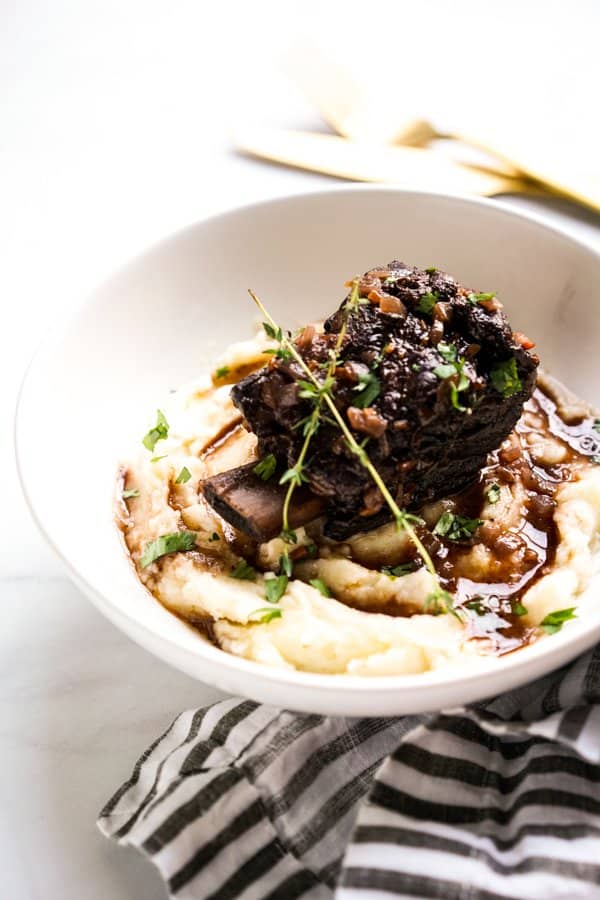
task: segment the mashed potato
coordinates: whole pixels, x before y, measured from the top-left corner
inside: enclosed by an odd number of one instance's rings
[[[225,651],[269,665],[312,672],[369,675],[412,673],[476,663],[490,652],[489,642],[473,639],[466,618],[450,614],[432,615],[424,608],[434,580],[424,568],[394,578],[380,571],[383,565],[396,559],[409,538],[390,524],[339,545],[323,542],[316,558],[296,564],[294,574],[276,607],[265,602],[265,582],[272,574],[255,571],[253,581],[231,576],[243,559],[244,541],[197,493],[200,480],[256,458],[256,439],[241,426],[239,414],[230,401],[227,383],[264,362],[265,339],[234,346],[220,361],[214,380],[207,376],[172,395],[163,409],[170,428],[167,438],[159,440],[154,451],[142,448],[122,468],[127,498],[121,502],[120,517],[126,543],[142,582],[167,609],[207,632]],[[557,488],[554,515],[558,541],[553,565],[519,598],[526,611],[521,622],[536,637],[543,634],[534,630],[550,612],[575,606],[596,567],[600,526],[600,466],[579,462],[571,479]],[[524,487],[517,482],[501,489],[498,498],[480,514],[486,524],[499,523],[507,534],[517,531],[522,514]],[[484,543],[474,543],[457,560],[461,576],[478,581],[493,581],[495,563]],[[183,529],[196,533],[194,549],[165,555],[144,567],[140,563],[150,542]],[[553,465],[564,461],[564,446],[550,438],[531,447],[531,457]],[[258,568],[274,567],[283,543],[278,539],[255,549]],[[434,522],[449,504],[445,501],[422,511],[427,523]],[[326,584],[332,596],[326,596],[309,581]],[[311,539],[300,529],[300,544]]]

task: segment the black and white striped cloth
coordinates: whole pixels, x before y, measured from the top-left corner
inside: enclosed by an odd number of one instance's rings
[[[571,665],[542,680],[484,704],[436,715],[395,719],[347,719],[297,714],[235,699],[181,714],[141,757],[132,774],[103,810],[98,824],[105,835],[145,852],[160,870],[171,896],[183,900],[359,900],[426,897],[453,900],[600,898],[600,646]]]

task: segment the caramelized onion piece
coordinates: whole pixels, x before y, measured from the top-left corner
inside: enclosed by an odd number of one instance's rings
[[[443,322],[448,322],[451,318],[451,306],[448,302],[438,301],[433,308],[433,315],[434,319],[438,319]]]
[[[314,325],[308,323],[302,330],[295,341],[296,347],[301,350],[306,349],[311,344],[316,332]]]
[[[523,349],[528,350],[533,348],[537,345],[523,333],[518,331],[513,333],[513,338]]]
[[[359,292],[360,296],[368,296],[371,291],[381,289],[381,280],[377,277],[373,277],[368,273],[359,280]],[[350,286],[352,286],[354,282],[350,282]]]
[[[383,293],[381,297],[379,305],[382,313],[398,315],[403,316],[407,316],[407,309],[403,302],[399,298]]]
[[[501,310],[504,308],[502,302],[495,297],[493,297],[488,300],[480,300],[479,305],[487,311],[490,312],[496,312]]]
[[[444,336],[444,329],[443,322],[437,318],[433,323],[429,331],[431,343],[436,347],[440,342]]]
[[[347,411],[347,416],[351,426],[355,430],[366,434],[372,437],[379,438],[385,431],[387,427],[387,421],[382,417],[371,407],[360,409],[356,407],[350,406]]]

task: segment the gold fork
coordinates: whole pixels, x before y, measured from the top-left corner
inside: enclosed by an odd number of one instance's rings
[[[463,134],[440,132],[430,121],[420,118],[411,118],[400,121],[387,110],[385,114],[373,104],[347,70],[330,61],[319,49],[308,41],[299,41],[281,60],[281,68],[316,108],[324,120],[340,135],[354,141],[368,141],[372,144],[387,144],[422,147],[437,139],[450,139],[473,148],[489,157],[489,163],[475,166],[506,176],[521,178],[525,177],[517,167],[502,157],[491,148]]]
[[[502,186],[491,183],[479,192],[489,194],[511,192],[539,195],[552,194],[564,197],[600,212],[600,167],[597,161],[564,154],[555,148],[552,141],[532,138],[530,133],[522,134],[518,129],[494,128],[481,131],[477,135],[456,133],[447,134],[440,131],[426,119],[415,118],[401,122],[395,121],[388,108],[384,111],[375,107],[360,89],[346,70],[330,62],[328,58],[306,40],[290,50],[282,62],[285,71],[320,111],[324,119],[338,132],[353,142],[402,146],[416,148],[438,138],[451,138],[458,148],[462,145],[485,154],[480,163],[461,159],[462,168],[470,168],[514,180]],[[375,180],[369,176],[364,180]]]
[[[403,146],[395,146],[354,141],[338,136],[299,131],[249,126],[237,131],[233,137],[237,149],[248,154],[282,164],[358,181],[391,183],[413,189],[436,190],[490,196],[509,193],[539,194],[540,190],[533,182],[460,164],[433,150]]]

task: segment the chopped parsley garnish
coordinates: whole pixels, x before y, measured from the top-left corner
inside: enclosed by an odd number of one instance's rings
[[[465,607],[480,616],[485,615],[487,610],[483,602],[483,597],[475,597],[464,604]]]
[[[150,461],[151,463],[155,463],[163,459],[167,458],[168,454],[164,454],[152,457]]]
[[[446,511],[440,517],[433,530],[433,534],[443,536],[449,540],[458,541],[467,539],[473,536],[478,527],[483,524],[482,520],[475,518],[471,518]]]
[[[501,495],[501,491],[500,486],[496,483],[492,483],[494,484],[489,485],[485,493],[486,499],[490,504],[494,504],[498,502]]]
[[[435,292],[426,292],[420,299],[416,307],[416,311],[426,314],[432,313],[433,308],[439,299]]]
[[[416,373],[420,372],[421,371],[421,367],[419,364],[415,363],[414,363],[412,364],[411,365],[411,370]]]
[[[365,373],[361,373],[358,377],[359,384],[353,389],[359,392],[357,396],[353,399],[352,406],[363,409],[371,406],[375,399],[379,396],[381,389],[381,384],[379,378],[372,372],[370,371]]]
[[[157,410],[157,418],[156,425],[150,429],[143,439],[143,444],[149,451],[153,452],[158,441],[166,439],[169,433],[169,426],[165,416],[161,410]]]
[[[515,357],[511,359],[501,362],[494,367],[490,374],[492,384],[495,389],[500,392],[505,399],[510,397],[519,392],[522,388],[522,384],[518,374]]]
[[[136,498],[140,496],[140,491],[136,488],[131,489],[123,490],[122,495],[122,499],[126,500],[132,498]]]
[[[442,364],[434,368],[434,374],[439,378],[443,380],[450,378],[456,374],[456,368],[455,364],[447,363],[449,364]]]
[[[268,481],[274,474],[277,464],[275,456],[271,453],[259,460],[259,461],[254,467],[252,471],[264,481]]]
[[[209,538],[208,539],[209,542],[215,542],[220,540],[220,536],[217,532],[213,532]]]
[[[596,420],[593,425],[593,429],[598,432],[600,432],[600,420]]]
[[[230,374],[230,370],[229,366],[225,365],[216,369],[214,376],[217,380],[225,378],[226,376]]]
[[[459,394],[469,388],[470,382],[464,371],[465,359],[458,356],[456,345],[440,342],[436,348],[445,361],[445,363],[438,366],[433,370],[435,375],[442,380],[446,380],[453,379],[449,383],[451,404],[457,411],[466,412],[468,408],[464,406],[460,403]]]
[[[577,618],[575,614],[576,607],[572,607],[552,612],[547,615],[540,624],[547,634],[553,634],[560,631],[564,622]]]
[[[321,593],[325,597],[329,598],[332,597],[332,593],[326,583],[322,579],[317,578],[309,580],[309,584]]]
[[[520,617],[521,616],[527,615],[528,611],[526,607],[519,601],[515,601],[512,606],[512,610],[513,614]]]
[[[400,564],[394,566],[384,565],[381,570],[383,574],[384,574],[391,578],[399,577],[415,571],[415,564],[413,560],[409,562]]]
[[[196,545],[196,533],[191,531],[181,531],[163,535],[148,543],[140,560],[140,567],[145,568],[159,558],[175,552],[183,552],[192,550]]]
[[[187,467],[184,466],[181,470],[175,481],[175,484],[183,484],[188,482],[192,477],[190,472]]]
[[[256,570],[244,560],[241,560],[234,569],[230,573],[231,577],[241,580],[245,580],[254,581],[256,578]]]
[[[289,580],[287,574],[282,574],[265,580],[265,595],[267,602],[275,604],[280,600],[287,588]]]
[[[425,269],[425,272],[429,274],[434,274],[438,271],[437,268],[432,266]]]
[[[458,353],[455,345],[441,340],[437,346],[438,352],[446,362],[455,363],[458,358]]]
[[[487,292],[473,293],[473,292],[468,294],[467,298],[470,303],[474,305],[488,301],[492,300],[496,296],[496,292]]]
[[[267,624],[274,619],[281,618],[282,614],[282,610],[279,608],[267,607],[269,608],[260,608],[252,612],[249,617],[250,618],[258,615],[260,617],[254,621],[258,624]]]

